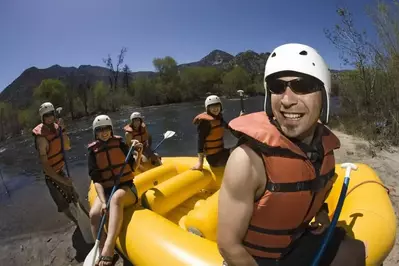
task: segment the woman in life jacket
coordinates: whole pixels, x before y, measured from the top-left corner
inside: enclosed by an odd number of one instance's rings
[[[229,128],[228,124],[224,121],[222,113],[223,109],[222,103],[219,97],[215,95],[209,95],[205,101],[205,108],[206,112],[201,113],[194,118],[193,124],[197,126],[197,130],[198,136],[197,145],[198,161],[196,165],[191,168],[193,170],[202,170],[205,156],[210,166],[215,167],[225,166],[230,154],[231,150],[224,147],[224,130]]]
[[[329,224],[328,207],[325,201],[336,179],[334,151],[340,147],[340,141],[326,126],[329,116],[329,96],[331,85],[331,77],[329,69],[324,60],[314,48],[302,44],[292,43],[277,47],[271,54],[266,63],[264,76],[265,96],[265,111],[249,114],[232,120],[229,125],[240,141],[239,146],[232,152],[226,166],[219,195],[217,237],[218,248],[227,265],[263,265],[287,265],[306,266],[311,265],[325,238]],[[319,265],[365,265],[365,247],[362,241],[347,237],[344,229],[336,226]],[[316,222],[310,224],[314,217]]]
[[[93,127],[94,141],[88,145],[88,164],[89,174],[94,184],[97,193],[97,197],[90,211],[90,218],[94,239],[97,235],[101,215],[107,211],[106,208],[107,201],[114,185],[120,177],[119,185],[112,197],[107,215],[109,215],[107,236],[104,240],[105,233],[100,243],[100,259],[97,265],[103,266],[115,264],[118,257],[114,252],[115,242],[120,232],[123,219],[123,209],[133,204],[136,204],[138,200],[137,193],[134,183],[134,172],[139,164],[141,157],[142,144],[137,140],[131,140],[129,144],[124,143],[122,137],[113,134],[113,127],[111,119],[106,115],[98,115],[93,122]],[[139,152],[136,161],[132,155],[124,167],[121,177],[119,175],[129,150],[129,145],[133,145],[134,149]]]
[[[140,112],[133,112],[130,117],[130,123],[124,127],[125,135],[126,142],[128,143],[133,139],[137,140],[143,144],[142,161],[144,164],[150,159],[152,166],[158,166],[162,164],[160,156],[152,151],[151,147],[152,143],[152,136],[149,134],[147,126],[144,122],[144,118]]]
[[[67,134],[65,126],[61,118],[59,118],[57,122],[54,105],[49,102],[44,102],[39,109],[39,113],[42,123],[38,124],[32,131],[33,137],[34,135],[35,147],[39,154],[40,161],[42,165],[46,184],[49,190],[51,196],[58,208],[58,212],[63,212],[71,220],[77,223],[69,208],[69,204],[72,202],[79,202],[79,197],[72,183],[72,179],[64,172],[65,161],[62,149],[60,129],[63,131],[62,135],[64,147],[64,150],[70,150],[70,140]]]

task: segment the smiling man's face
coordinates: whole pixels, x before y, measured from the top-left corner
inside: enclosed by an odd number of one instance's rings
[[[276,82],[286,83],[291,82],[292,88],[289,86],[285,86],[285,90],[281,93],[271,93],[271,102],[273,114],[280,126],[284,134],[288,137],[303,140],[312,135],[313,137],[314,130],[320,115],[322,106],[322,97],[321,90],[314,91],[309,93],[295,93],[295,82],[302,78],[294,77],[279,77]],[[308,91],[312,91],[311,87]]]

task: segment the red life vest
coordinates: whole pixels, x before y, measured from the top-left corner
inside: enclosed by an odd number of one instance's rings
[[[61,145],[61,138],[59,132],[59,128],[58,124],[54,123],[54,129],[51,129],[47,126],[42,123],[35,127],[32,131],[32,135],[36,137],[40,136],[46,138],[49,144],[49,148],[47,154],[48,161],[51,167],[57,172],[61,171],[63,168],[65,163]],[[36,147],[36,142],[35,145]]]
[[[222,124],[222,120],[220,119],[216,119],[205,112],[196,116],[193,120],[193,124],[199,124],[200,120],[205,120],[209,121],[211,125],[211,129],[209,134],[206,138],[205,141],[205,145],[204,149],[205,155],[212,155],[217,153],[223,150],[224,148],[224,143],[223,139],[224,135],[224,128]]]
[[[149,138],[149,134],[147,129],[145,123],[142,123],[140,127],[137,129],[133,129],[131,125],[129,124],[124,127],[124,130],[132,135],[132,139],[136,139],[137,140],[144,145],[147,145],[148,143]]]
[[[106,142],[98,141],[98,140],[93,142],[88,145],[88,149],[94,152],[96,160],[96,164],[101,174],[101,179],[100,183],[102,183],[104,187],[113,187],[115,179],[119,176],[122,167],[124,163],[126,157],[121,148],[120,147],[122,137],[118,136],[114,136]],[[124,168],[122,176],[120,178],[120,183],[122,183],[134,179],[134,175],[133,170],[129,164],[126,164]]]
[[[335,169],[335,160],[333,151],[341,146],[339,140],[325,125],[319,124],[317,130],[321,137],[322,162],[320,168],[316,169],[305,153],[295,144],[281,133],[270,121],[265,112],[258,112],[239,117],[231,121],[229,126],[248,140],[247,144],[260,154],[264,163],[267,183],[263,196],[254,203],[254,207],[248,230],[243,243],[249,253],[255,257],[273,258],[277,259],[283,257],[291,248],[296,239],[300,237],[312,219],[321,208],[336,178]]]

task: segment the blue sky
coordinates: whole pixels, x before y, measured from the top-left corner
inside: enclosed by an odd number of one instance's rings
[[[334,10],[339,5],[344,4],[350,7],[355,16],[357,23],[367,29],[371,25],[364,12],[364,6],[373,0],[272,0],[153,0],[0,0],[0,57],[3,63],[0,72],[0,92],[26,69],[32,66],[43,68],[56,64],[63,66],[78,66],[82,64],[103,65],[102,59],[110,53],[114,59],[122,46],[129,48],[125,60],[133,71],[142,70],[153,70],[152,61],[154,57],[172,56],[180,63],[196,61],[215,49],[220,49],[233,54],[250,49],[259,52],[271,51],[275,46],[288,42],[298,42],[308,44],[316,48],[325,58],[330,67],[337,69],[346,68],[340,64],[337,49],[324,37],[323,28],[332,27],[338,20]]]

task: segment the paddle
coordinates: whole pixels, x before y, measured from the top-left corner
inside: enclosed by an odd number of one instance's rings
[[[237,93],[239,93],[240,97],[241,111],[243,113],[245,112],[244,107],[244,100],[243,102],[244,91],[242,90],[238,90]]]
[[[312,266],[318,266],[320,260],[325,250],[335,228],[345,200],[348,187],[350,179],[350,176],[351,170],[357,170],[357,165],[350,163],[342,163],[341,167],[346,169],[345,177],[340,195],[334,215],[331,223],[328,229],[327,233],[319,251],[316,256],[312,264]]]
[[[102,231],[106,220],[106,213],[104,213],[101,218],[101,220],[97,236],[94,247],[92,249],[86,257],[83,266],[94,266],[96,261],[97,260],[99,256],[99,252],[98,252],[101,236]],[[112,196],[116,190],[119,184],[119,180],[123,173],[123,171],[133,150],[133,145],[131,145],[131,146],[128,153],[126,157],[123,165],[117,178],[114,186],[113,187],[110,195],[106,205],[106,209],[108,210]]]
[[[174,136],[175,134],[175,132],[173,131],[166,131],[163,135],[164,138],[162,139],[152,151],[152,152],[156,152],[155,151],[165,140],[170,138]]]
[[[93,237],[91,231],[91,227],[90,223],[89,218],[85,212],[82,209],[79,202],[72,202],[69,204],[69,208],[71,212],[71,213],[75,218],[77,222],[79,228],[85,241],[85,242],[89,244],[94,242]],[[59,132],[61,140],[61,148],[64,159],[66,172],[67,172],[68,178],[71,178],[67,162],[64,146],[63,133],[61,127],[59,127]],[[62,107],[57,107],[56,111],[58,115],[56,116],[60,117],[61,115]]]

